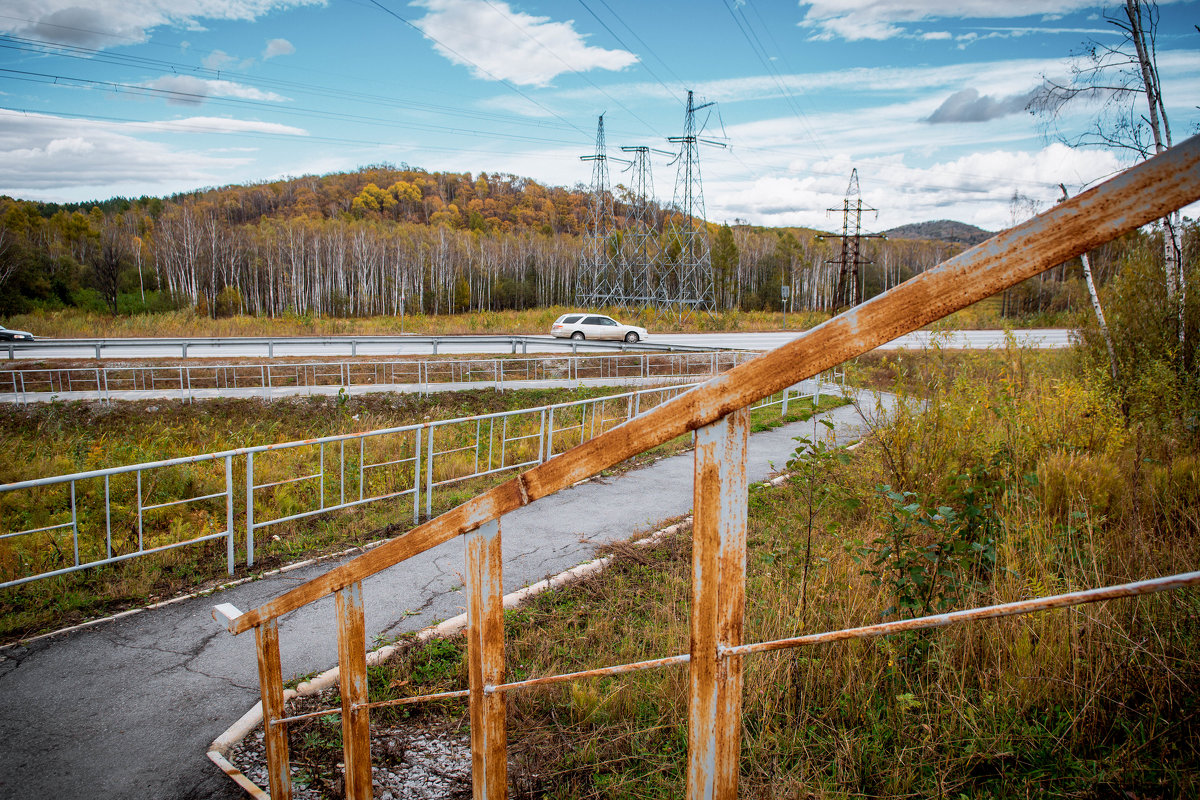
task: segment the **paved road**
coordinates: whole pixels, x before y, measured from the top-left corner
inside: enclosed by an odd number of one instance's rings
[[[991,349],[1005,346],[1006,334],[1005,330],[957,330],[941,332],[918,331],[899,337],[878,349],[921,349],[935,343],[944,348],[955,349]],[[752,333],[673,334],[654,334],[652,341],[662,344],[687,344],[696,346],[721,347],[755,350],[770,350],[800,337],[801,331],[775,331]],[[1076,332],[1066,329],[1028,329],[1011,331],[1014,340],[1019,346],[1042,348],[1062,348],[1069,347]]]
[[[193,599],[2,652],[0,673],[0,798],[103,798],[238,798],[244,795],[205,757],[205,747],[258,699],[252,635],[232,637],[210,619],[210,608],[223,601],[246,611],[330,567],[328,563],[244,584],[209,597]],[[544,499],[503,518],[506,592],[589,559],[597,545],[657,527],[661,521],[687,513],[691,503],[691,454],[683,454],[618,477],[589,482]],[[372,637],[410,631],[461,613],[462,541],[455,540],[378,575],[364,585],[367,628]],[[321,671],[336,663],[333,603],[330,599],[293,613],[281,623],[282,654],[285,676]],[[760,480],[785,464],[798,435],[812,435],[813,422],[790,425],[750,437],[749,479]],[[851,406],[829,412],[841,441],[856,437],[860,420]]]
[[[651,332],[646,341],[656,344],[681,344],[694,346],[760,350],[775,348],[799,336],[801,331],[786,331],[751,333],[672,334]],[[924,347],[935,337],[944,347],[977,349],[1003,346],[1006,333],[1002,330],[962,330],[934,334],[928,331],[918,331],[901,337],[885,345],[883,349]],[[311,341],[290,340],[276,344],[274,356],[348,356],[350,347],[346,342],[331,343],[314,336]],[[265,347],[260,344],[197,345],[189,345],[188,356],[195,359],[214,358],[263,357]],[[356,348],[357,355],[428,355],[430,345],[419,338],[409,343],[397,338],[385,343],[359,343]],[[1016,343],[1033,347],[1056,348],[1069,346],[1073,331],[1062,329],[1012,330]],[[439,354],[484,353],[509,353],[513,348],[506,342],[487,345],[465,337],[463,343],[456,343],[453,337],[444,337],[438,347]],[[95,348],[81,346],[41,351],[35,348],[14,351],[15,359],[43,359],[57,358],[90,359],[95,357]],[[174,344],[168,351],[161,347],[115,346],[105,353],[106,357],[128,359],[178,357],[180,348]],[[547,336],[530,338],[522,352],[565,352],[560,339],[557,345]]]

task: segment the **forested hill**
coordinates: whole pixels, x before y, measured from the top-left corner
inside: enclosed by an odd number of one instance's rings
[[[437,173],[402,165],[398,167],[386,164],[360,168],[354,171],[200,190],[164,198],[114,199],[98,202],[71,204],[34,204],[44,218],[61,211],[90,213],[95,207],[107,215],[141,208],[155,218],[169,205],[198,204],[219,210],[224,220],[233,225],[258,223],[262,218],[380,219],[490,232],[532,229],[545,234],[581,232],[585,223],[589,198],[587,187],[568,188],[545,186],[527,178],[501,173]]]
[[[957,243],[972,246],[988,239],[995,234],[972,225],[951,220],[937,220],[904,225],[885,231],[886,236],[893,239],[921,239]]]

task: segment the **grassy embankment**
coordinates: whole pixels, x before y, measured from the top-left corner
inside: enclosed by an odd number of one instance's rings
[[[903,413],[849,455],[811,447],[791,465],[795,478],[779,488],[753,487],[750,494],[747,641],[759,641],[980,604],[1009,601],[1194,569],[1200,552],[1200,445],[1185,425],[1131,426],[1110,401],[1071,375],[1066,354],[918,354],[860,359],[851,375],[932,402],[929,413]],[[1200,793],[1200,593],[1190,590],[918,633],[748,657],[740,776],[743,797],[1193,797]],[[687,679],[685,670],[673,668],[515,693],[509,700],[509,737],[515,795],[562,798],[665,798],[681,796],[686,742]],[[508,678],[512,680],[687,652],[691,538],[685,534],[652,548],[618,547],[609,570],[574,586],[546,593],[506,616]],[[466,687],[461,638],[415,646],[372,675],[374,698]],[[292,726],[292,756],[326,786],[341,755],[336,716]],[[461,702],[380,714],[380,723],[406,715],[458,716]]]
[[[451,315],[409,315],[401,317],[341,318],[285,315],[277,318],[237,317],[213,319],[187,311],[115,317],[73,310],[39,312],[15,316],[2,322],[7,327],[31,331],[38,337],[71,338],[120,337],[207,337],[321,335],[392,335],[402,332],[426,335],[478,334],[545,334],[556,317],[574,309],[563,306],[540,309]],[[712,317],[694,316],[682,322],[673,318],[656,319],[650,312],[629,314],[617,309],[608,309],[618,320],[646,327],[652,336],[655,332],[780,331],[785,321],[779,312],[726,311]],[[1050,327],[1071,324],[1067,315],[1043,315],[1022,319],[1000,318],[998,303],[989,299],[934,324],[937,329],[976,329],[1014,327]],[[787,330],[806,330],[829,318],[828,313],[798,312],[786,314]]]
[[[187,404],[171,401],[36,404],[0,413],[0,447],[21,456],[0,463],[0,484],[245,447],[364,431],[617,394],[620,389],[582,389],[455,392],[429,396],[378,394],[336,398],[302,397],[266,402],[255,400],[216,400]],[[227,580],[224,538],[0,591],[0,641],[9,641]],[[256,519],[261,522],[321,507],[321,491],[326,506],[359,496],[360,459],[364,464],[363,495],[369,497],[412,488],[412,434],[367,438],[360,457],[357,441],[344,449],[330,444],[324,451],[325,487],[310,479],[255,490]],[[391,536],[412,526],[412,499],[400,497],[257,530],[254,573]],[[115,555],[138,549],[137,481],[131,474],[110,479],[111,517],[105,516],[103,479],[80,480],[76,489],[82,560],[104,557],[109,524]],[[144,512],[141,522],[144,547],[149,548],[226,530],[224,496]],[[0,541],[0,576],[7,580],[71,565],[74,552],[69,528]],[[146,472],[141,489],[143,506],[225,492],[224,460]],[[0,516],[11,531],[70,522],[70,485],[0,494]],[[506,431],[505,466],[536,459],[540,415],[533,414],[483,429],[478,462],[486,468],[490,432],[492,468],[500,465],[502,431]],[[321,471],[321,448],[310,446],[258,455],[255,462],[255,485],[286,481]],[[437,450],[469,449],[438,456],[433,479],[441,481],[471,474],[476,465],[475,423],[438,428]],[[232,461],[237,577],[245,576],[245,458]],[[433,513],[438,513],[511,476],[512,472],[465,480],[434,490]],[[556,412],[555,452],[577,444],[582,433],[580,411],[574,408]],[[682,437],[634,459],[618,470],[688,448],[691,439]],[[596,433],[615,424],[627,407],[623,399],[597,416]],[[755,411],[756,426],[780,425],[779,408]],[[802,403],[792,403],[789,419],[798,420]],[[344,496],[338,475],[345,473]]]

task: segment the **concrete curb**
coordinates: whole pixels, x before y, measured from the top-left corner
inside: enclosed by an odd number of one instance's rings
[[[260,700],[210,744],[206,754],[211,761],[254,798],[269,798],[269,794],[246,776],[228,758],[231,750],[262,722],[262,706]],[[503,596],[503,604],[506,609],[516,608],[533,597],[547,590],[572,584],[604,569],[611,562],[611,556],[605,556],[582,564]],[[284,690],[284,702],[298,696],[311,696],[336,684],[339,678],[339,667],[335,666],[299,684],[295,690]],[[420,630],[415,636],[418,641],[453,635],[466,628],[467,620],[465,613]],[[679,522],[658,530],[634,543],[643,546],[653,544],[690,526],[693,518],[689,515]],[[367,653],[366,660],[368,667],[381,664],[398,650],[397,645],[386,645]],[[778,477],[770,483],[778,486]]]

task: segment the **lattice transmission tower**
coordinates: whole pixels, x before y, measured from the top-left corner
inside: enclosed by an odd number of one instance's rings
[[[653,266],[659,254],[659,239],[652,201],[653,192],[650,156],[652,149],[647,146],[622,146],[621,150],[634,156],[627,169],[631,174],[629,199],[625,211],[625,224],[621,236],[618,285],[621,292],[616,304],[626,307],[651,306],[656,305],[653,281]]]
[[[584,241],[576,277],[575,303],[580,308],[610,306],[621,292],[616,254],[611,246],[613,219],[613,201],[610,189],[604,129],[604,114],[598,116],[596,147],[595,154],[580,156],[582,161],[591,161],[593,165],[591,188]]]
[[[668,227],[665,247],[661,255],[655,291],[659,316],[675,314],[681,322],[697,312],[713,313],[714,295],[710,249],[704,217],[705,213],[699,158],[699,142],[723,146],[721,142],[697,138],[695,112],[715,104],[694,105],[693,91],[688,90],[683,136],[667,138],[680,147],[676,160],[677,169],[671,221]]]
[[[860,267],[875,263],[862,257],[861,241],[866,238],[883,238],[882,234],[863,234],[861,228],[862,211],[878,211],[863,205],[856,167],[851,174],[842,209],[830,208],[829,212],[843,211],[843,229],[841,237],[841,250],[839,258],[827,260],[827,264],[839,266],[839,277],[833,300],[833,309],[838,309],[855,306],[862,302],[862,280]]]

